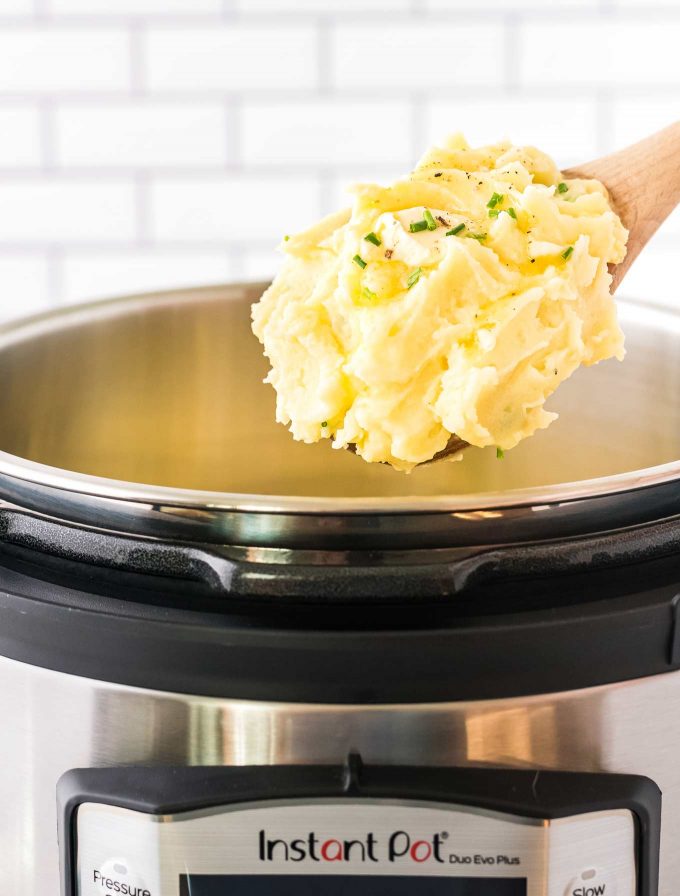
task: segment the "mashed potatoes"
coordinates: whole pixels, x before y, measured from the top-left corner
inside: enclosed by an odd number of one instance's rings
[[[609,204],[606,189],[594,180],[564,180],[552,160],[536,149],[503,143],[474,150],[458,135],[427,153],[412,174],[388,187],[366,184],[355,186],[353,208],[331,216],[283,243],[287,258],[281,272],[253,309],[253,328],[272,364],[268,380],[277,391],[277,421],[289,425],[294,438],[310,443],[328,437],[337,449],[352,445],[366,461],[387,463],[406,471],[444,449],[453,433],[473,446],[510,449],[556,418],[543,407],[549,395],[580,365],[623,356],[623,340],[609,288],[608,264],[624,259],[627,232]]]

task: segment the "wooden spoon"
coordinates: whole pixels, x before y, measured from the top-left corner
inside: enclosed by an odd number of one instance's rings
[[[602,182],[609,192],[612,205],[629,232],[626,257],[617,265],[609,265],[612,276],[611,293],[615,292],[632,264],[662,223],[680,202],[680,120],[674,124],[625,149],[584,164],[563,171],[564,178],[594,178]],[[453,434],[447,446],[426,463],[431,463],[454,454],[469,445]]]
[[[680,202],[680,120],[674,124],[627,148],[594,161],[563,171],[565,178],[594,178],[602,182],[609,192],[613,207],[629,232],[626,257],[620,264],[609,267],[613,277],[611,292],[615,292],[631,265],[663,222]]]

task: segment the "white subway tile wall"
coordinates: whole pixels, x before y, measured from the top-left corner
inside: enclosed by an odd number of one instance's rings
[[[34,10],[33,0],[3,0],[2,9],[2,15],[31,15]]]
[[[519,26],[518,49],[520,64],[520,83],[528,88],[538,82],[548,87],[573,85],[604,86],[621,89],[646,87],[663,89],[669,86],[680,87],[680,69],[677,52],[678,27],[673,28],[658,15],[651,21],[646,17],[638,21],[615,21],[610,16],[588,17],[574,15],[556,29],[552,22],[534,21]]]
[[[40,167],[42,160],[42,116],[38,103],[9,103],[4,105],[0,103],[0,167]]]
[[[531,143],[551,154],[563,165],[595,157],[599,151],[598,130],[598,104],[596,98],[586,95],[556,100],[555,98],[509,97],[462,98],[431,101],[425,115],[427,141],[435,141],[451,130],[452,122],[461,122],[460,128],[480,142],[490,142],[506,137],[518,143]]]
[[[19,245],[38,246],[44,243],[63,245],[78,243],[97,245],[107,242],[131,243],[137,236],[137,202],[133,177],[104,177],[57,174],[16,175],[0,179],[0,243],[15,248]]]
[[[178,167],[224,166],[227,160],[227,113],[220,102],[161,102],[128,100],[102,103],[66,102],[54,111],[56,165],[62,168],[111,168],[132,170],[139,169]]]
[[[169,289],[197,285],[197,270],[201,273],[202,282],[226,282],[232,275],[232,268],[223,250],[208,251],[143,249],[135,248],[126,250],[84,252],[77,250],[66,252],[63,263],[62,299],[66,302],[77,302],[84,296],[94,299],[138,291]]]
[[[152,239],[159,242],[210,243],[218,247],[227,239],[240,246],[249,243],[252,247],[267,241],[279,241],[284,233],[300,229],[317,218],[320,211],[320,192],[318,179],[313,176],[287,175],[264,173],[260,175],[242,174],[195,177],[158,175],[153,178],[150,191]]]
[[[390,180],[406,170],[431,141],[457,129],[479,144],[504,135],[517,142],[536,142],[565,166],[627,144],[680,117],[680,0],[251,0],[0,0],[0,320],[60,304],[124,293],[238,279],[264,280],[276,272],[280,237],[347,203],[346,187],[357,179]],[[680,302],[674,267],[680,245],[680,213],[673,216],[632,271],[623,291],[652,302]]]
[[[318,30],[315,25],[285,23],[273,26],[264,21],[260,24],[243,24],[236,21],[225,26],[205,25],[198,27],[170,26],[163,28],[160,24],[148,29],[143,42],[142,86],[152,92],[189,91],[209,94],[215,90],[232,94],[248,90],[262,90],[276,92],[286,89],[307,89],[316,83],[319,59]]]
[[[42,311],[50,304],[51,286],[50,258],[48,252],[10,251],[4,250],[0,256],[0,280],[1,288],[0,311],[0,322]]]
[[[242,154],[249,164],[297,166],[307,171],[310,166],[322,167],[326,165],[333,169],[347,165],[363,165],[369,160],[384,160],[385,165],[396,163],[406,168],[411,161],[411,137],[410,104],[406,101],[371,101],[359,100],[345,101],[325,98],[320,100],[251,103],[242,110]]]
[[[86,94],[98,91],[125,91],[131,87],[132,51],[129,30],[121,26],[106,28],[82,27],[51,27],[42,23],[28,24],[22,22],[16,25],[4,24],[0,29],[0,94],[57,95],[61,92],[75,92]]]
[[[458,17],[443,22],[441,15],[436,22],[411,21],[407,18],[395,24],[383,16],[371,23],[363,21],[359,28],[355,16],[352,22],[338,24],[333,30],[330,46],[331,86],[337,89],[353,88],[365,91],[380,89],[388,95],[400,95],[404,92],[421,89],[432,95],[445,88],[501,87],[503,82],[503,45],[505,30],[502,21],[491,19],[479,24],[467,24]]]
[[[222,0],[47,0],[47,6],[53,12],[60,15],[75,14],[85,14],[93,16],[102,15],[164,15],[175,13],[206,13],[219,14],[222,9]]]

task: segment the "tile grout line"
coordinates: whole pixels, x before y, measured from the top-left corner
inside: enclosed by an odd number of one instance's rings
[[[233,263],[229,246],[225,246],[221,253],[223,257],[226,271],[225,275],[227,280],[234,278]]]
[[[242,107],[238,97],[231,97],[224,102],[224,120],[226,157],[225,162],[225,171],[241,170],[241,166],[242,114]]]
[[[57,168],[57,150],[55,120],[56,110],[53,97],[45,96],[39,101],[39,133],[41,160],[41,172],[53,174]]]
[[[412,137],[410,150],[411,154],[411,159],[410,168],[414,167],[427,148],[426,129],[426,96],[418,92],[410,95],[410,108],[411,129]]]
[[[237,240],[226,238],[224,240],[181,242],[161,240],[144,245],[134,242],[121,243],[107,242],[84,243],[76,241],[67,241],[58,244],[53,241],[31,244],[0,244],[0,259],[9,257],[22,256],[33,258],[45,258],[50,251],[70,252],[84,256],[116,254],[131,254],[152,252],[169,253],[178,257],[185,256],[190,257],[203,254],[220,253],[233,250],[241,254],[249,250],[257,252],[271,252],[280,241],[278,235],[267,240]]]
[[[240,279],[245,275],[244,249],[232,243],[227,245],[225,249],[230,270],[229,276],[236,280]]]
[[[48,293],[48,306],[53,307],[57,307],[62,303],[63,291],[63,266],[64,246],[61,244],[51,244],[48,248],[45,254],[47,265]]]
[[[190,89],[162,89],[145,92],[145,96],[161,105],[173,103],[218,102],[236,97],[255,105],[276,102],[314,102],[324,95],[316,88],[274,88],[243,88],[238,90],[214,88],[204,90]],[[592,94],[587,85],[561,83],[547,86],[521,85],[517,91],[518,98],[528,100],[553,100],[588,99]],[[616,84],[616,90],[628,99],[680,99],[680,81],[671,83],[667,80],[642,84],[633,81]],[[404,100],[404,87],[385,85],[368,90],[360,87],[332,88],[333,101],[350,103],[357,101],[375,102]],[[494,99],[503,97],[503,84],[437,85],[436,99],[468,99],[473,90],[475,97],[483,99]],[[60,104],[79,103],[101,103],[131,98],[128,88],[105,90],[65,90],[54,95]],[[42,94],[38,91],[0,91],[0,103],[34,103]]]
[[[50,18],[56,29],[85,26],[100,27],[123,26],[131,21],[163,27],[181,29],[188,26],[214,26],[232,18],[253,27],[275,24],[293,27],[308,25],[319,16],[318,10],[268,10],[261,12],[239,10],[228,0],[215,12],[154,12],[138,14],[130,13],[72,13],[54,14],[50,8],[50,0],[33,0],[36,17]],[[617,6],[615,0],[598,0],[594,8],[572,8],[568,5],[554,8],[548,2],[524,5],[518,4],[512,9],[513,14],[541,23],[553,21],[558,23],[571,22],[585,23],[607,18],[612,13],[625,22],[649,21],[650,16],[662,15],[673,21],[678,19],[680,8],[651,0],[649,4],[637,7]],[[475,24],[488,22],[489,18],[503,11],[497,4],[469,1],[464,8],[456,7],[452,1],[449,9],[421,9],[417,0],[411,5],[399,10],[365,9],[361,12],[361,23],[376,27],[384,25],[388,15],[391,22],[407,26],[412,23],[414,13],[425,16],[424,21],[449,25],[459,23],[462,19]],[[5,14],[0,10],[0,24],[21,27],[31,26],[25,14]],[[353,9],[333,9],[329,14],[342,23],[351,24],[357,21],[358,12]]]
[[[318,209],[320,218],[334,211],[333,204],[333,183],[334,169],[328,168],[318,171],[318,201],[319,207]]]
[[[613,132],[613,116],[612,112],[613,98],[610,90],[603,89],[599,89],[596,95],[596,144],[599,155],[603,155],[612,150],[611,140],[611,136]]]
[[[153,244],[152,231],[150,176],[149,172],[140,170],[135,173],[135,211],[136,233],[134,245],[140,248],[148,248]]]
[[[31,254],[44,254],[56,245],[64,249],[83,254],[97,254],[103,252],[129,252],[152,249],[163,251],[193,254],[200,252],[212,252],[232,248],[241,253],[247,250],[268,251],[279,243],[284,233],[264,238],[236,239],[227,237],[223,238],[186,240],[178,239],[165,239],[153,240],[147,245],[142,245],[133,239],[118,241],[108,239],[93,242],[73,239],[57,244],[47,239],[32,244],[25,241],[18,243],[4,242],[0,244],[0,256],[26,253]]]
[[[41,23],[47,20],[51,17],[50,0],[33,0],[33,14],[38,23]]]
[[[519,51],[520,31],[520,23],[516,14],[511,14],[504,17],[503,30],[503,86],[506,94],[516,94],[519,89],[519,67],[521,56]]]
[[[305,185],[310,184],[320,175],[342,178],[379,177],[381,170],[387,170],[377,159],[361,163],[345,163],[331,166],[305,163],[247,165],[229,162],[207,166],[153,167],[132,164],[122,168],[96,166],[90,167],[63,167],[57,159],[52,165],[34,165],[22,168],[0,166],[0,184],[12,182],[17,185],[25,181],[48,180],[47,173],[57,181],[74,184],[91,183],[100,184],[104,178],[112,185],[134,184],[139,175],[143,174],[163,185],[178,181],[183,185],[200,185],[206,182],[232,181],[241,178],[273,186],[284,184],[292,178]],[[395,176],[413,161],[420,157],[428,146],[427,130],[412,136],[408,154],[390,164],[386,177]],[[601,126],[596,125],[595,140],[597,147],[609,148],[608,135],[611,129],[611,122],[603,120]],[[421,122],[424,109],[409,110],[413,121]],[[612,96],[602,93],[602,102],[612,103]]]
[[[333,40],[331,32],[331,22],[325,17],[321,17],[317,19],[317,46],[316,50],[317,54],[316,64],[317,82],[317,88],[321,96],[329,93],[332,88],[332,75],[334,67],[333,48]]]
[[[133,96],[140,96],[146,94],[146,51],[147,31],[146,24],[131,20],[128,26],[129,44],[130,89]]]

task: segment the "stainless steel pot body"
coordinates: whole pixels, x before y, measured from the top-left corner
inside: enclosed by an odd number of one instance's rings
[[[68,523],[74,544],[88,552],[88,539],[105,530],[145,540],[151,552],[168,541],[187,543],[222,585],[218,556],[282,566],[415,565],[431,547],[445,552],[451,567],[485,551],[601,533],[680,515],[680,316],[630,305],[622,309],[630,356],[622,366],[612,362],[578,373],[549,403],[563,415],[558,422],[497,462],[494,452],[472,452],[462,465],[436,465],[405,478],[322,445],[302,446],[273,424],[273,392],[261,382],[267,367],[248,328],[248,303],[257,298],[258,288],[232,287],[146,297],[59,313],[0,331],[0,504],[24,522],[13,533],[34,539],[33,521]],[[350,749],[359,750],[366,762],[519,767],[638,773],[656,780],[664,795],[661,896],[677,896],[680,887],[680,672],[565,693],[469,702],[408,705],[312,705],[232,700],[226,681],[222,698],[154,692],[65,674],[0,658],[0,893],[57,896],[55,782],[67,768],[131,764],[226,765],[342,762]],[[573,644],[574,665],[581,663],[578,643]]]
[[[521,698],[430,705],[341,706],[234,701],[148,691],[70,676],[6,660],[0,660],[0,711],[3,722],[0,773],[0,892],[29,896],[58,896],[55,788],[61,773],[72,767],[128,765],[218,765],[342,763],[350,750],[359,750],[365,762],[447,766],[490,765],[504,767],[635,773],[652,777],[663,791],[663,811],[660,896],[677,896],[680,885],[680,769],[680,671],[592,689]],[[574,662],[578,662],[578,645],[574,645]]]

